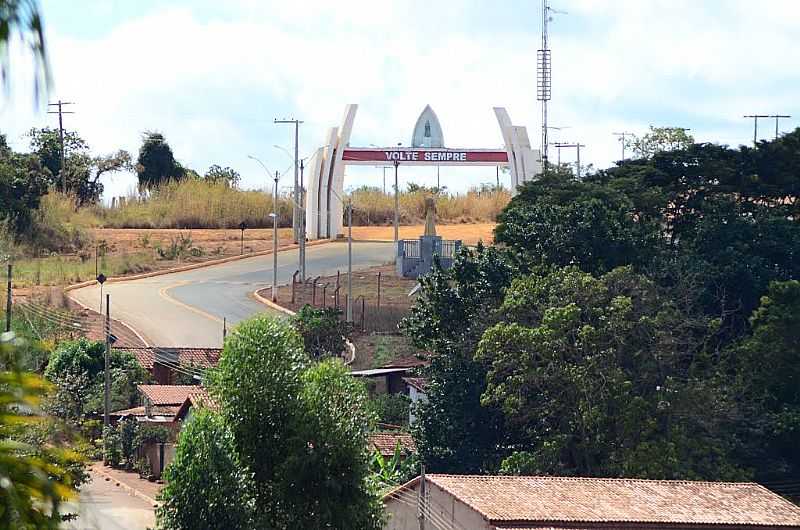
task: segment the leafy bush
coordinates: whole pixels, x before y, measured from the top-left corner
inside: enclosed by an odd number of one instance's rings
[[[137,471],[141,478],[150,479],[154,476],[153,475],[152,468],[147,458],[139,458],[133,468]]]
[[[403,394],[380,394],[369,399],[368,404],[369,409],[379,422],[395,425],[407,425],[409,421],[409,414],[411,403],[409,397]]]
[[[178,441],[175,457],[163,474],[167,484],[161,492],[159,498],[162,502],[156,513],[159,528],[174,530],[187,530],[255,528],[254,521],[256,507],[253,495],[254,489],[250,475],[243,467],[237,454],[233,434],[219,416],[207,410],[199,410],[190,422],[184,426]]]
[[[110,425],[103,428],[103,458],[105,463],[113,467],[118,467],[122,461],[122,454],[121,439],[118,430]]]
[[[132,417],[128,417],[119,421],[116,427],[119,439],[121,464],[127,469],[132,469],[134,465],[134,458],[137,448],[135,443],[138,429],[138,423],[136,419]]]
[[[333,356],[338,357],[345,351],[347,339],[352,331],[352,324],[346,322],[341,319],[341,311],[334,308],[314,308],[307,304],[301,308],[292,320],[295,327],[303,340],[305,350],[311,358],[316,359]]]
[[[346,528],[376,530],[381,527],[380,502],[368,485],[369,465],[366,452],[366,436],[371,419],[366,407],[366,393],[361,382],[351,377],[341,361],[330,359],[313,364],[303,350],[303,340],[288,322],[261,316],[240,324],[227,340],[218,368],[211,373],[211,390],[222,408],[219,415],[202,409],[185,426],[179,438],[176,456],[164,475],[168,483],[161,496],[163,503],[157,514],[159,523],[163,528]]]
[[[53,405],[60,414],[70,414],[74,417],[79,414],[97,414],[103,410],[104,374],[104,365],[105,345],[100,342],[94,342],[82,338],[76,341],[62,342],[51,356],[45,371],[45,377],[58,385],[56,400]],[[136,385],[149,380],[150,376],[139,364],[131,353],[112,350],[109,360],[111,371],[111,410],[119,410],[134,406],[138,395]],[[82,387],[77,382],[83,378],[89,383]]]

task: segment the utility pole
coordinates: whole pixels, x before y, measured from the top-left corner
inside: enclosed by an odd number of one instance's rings
[[[775,118],[775,139],[778,139],[779,135],[779,119],[784,118],[790,118],[793,116],[789,115],[784,115],[774,114],[776,115],[772,115],[768,116],[771,118]]]
[[[374,167],[383,169],[382,170],[383,182],[383,194],[386,195],[386,169],[390,168],[393,166],[389,166],[383,165],[385,166],[374,166]]]
[[[6,313],[6,321],[5,332],[11,332],[12,316],[12,265],[10,262],[7,266],[7,290]]]
[[[753,115],[744,115],[743,118],[753,118],[754,122],[754,131],[753,142],[754,146],[757,146],[757,126],[759,118],[769,118],[774,116],[767,115],[763,115],[755,114]],[[777,123],[777,118],[776,121]]]
[[[274,180],[273,203],[273,270],[272,293],[272,301],[277,302],[277,269],[278,261],[277,257],[278,241],[277,218],[278,220],[278,188],[279,174],[276,170]]]
[[[632,136],[633,134],[634,133],[626,132],[614,132],[613,135],[618,136],[622,146],[622,159],[620,160],[625,160],[625,149],[626,145],[625,144],[626,136]]]
[[[352,198],[350,198],[347,205],[348,217],[348,289],[346,313],[346,318],[347,322],[353,322],[352,306],[353,302],[352,283]]]
[[[300,203],[298,207],[300,224],[299,257],[300,264],[299,268],[301,272],[301,281],[305,281],[306,275],[306,266],[305,245],[306,241],[305,218],[306,214],[305,193],[303,182],[304,161],[300,159]]]
[[[60,151],[60,173],[62,185],[62,191],[65,195],[67,192],[65,166],[64,128],[63,130],[63,114],[72,114],[75,112],[69,111],[63,111],[63,105],[72,105],[72,102],[63,102],[60,100],[55,103],[49,103],[48,106],[58,106],[58,111],[48,111],[48,114],[58,114],[59,118],[59,129]]]
[[[547,172],[548,156],[548,145],[547,106],[548,102],[551,98],[551,52],[548,45],[548,24],[550,17],[550,8],[548,4],[548,0],[542,0],[542,42],[541,49],[537,50],[537,100],[541,102],[542,126],[541,135],[541,154],[543,167],[543,171]]]
[[[305,123],[303,121],[294,119],[286,120],[273,119],[275,124],[294,124],[295,128],[294,163],[294,188],[293,225],[294,239],[296,243],[299,242],[300,235],[299,230],[299,213],[298,206],[300,203],[299,180],[299,176],[298,172],[299,168],[299,148],[298,144],[299,140],[299,124]]]
[[[425,508],[427,494],[426,489],[426,480],[425,469],[424,464],[421,468],[420,481],[420,486],[418,494],[418,514],[419,530],[425,530],[425,516],[426,506]]]
[[[572,143],[558,142],[553,144],[555,146],[559,149],[559,166],[560,164],[560,148],[576,148],[577,152],[576,173],[577,178],[581,178],[581,172],[580,149],[587,146],[578,142],[576,143]]]
[[[105,338],[104,374],[104,427],[108,427],[110,424],[109,418],[110,408],[110,358],[111,336],[110,309],[110,295],[106,293],[106,315]]]
[[[397,248],[397,244],[399,240],[399,196],[398,177],[398,173],[399,161],[394,161],[394,188],[395,194],[394,199],[394,237],[395,249]]]

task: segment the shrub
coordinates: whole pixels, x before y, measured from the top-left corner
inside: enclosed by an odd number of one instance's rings
[[[163,474],[167,484],[162,491],[159,498],[162,502],[156,513],[159,528],[174,530],[189,530],[254,528],[253,517],[255,510],[255,502],[252,496],[253,486],[248,474],[244,469],[238,458],[232,433],[219,416],[207,410],[199,410],[190,422],[184,426],[177,445],[175,457]]]
[[[306,304],[298,312],[292,320],[294,326],[302,338],[305,350],[311,358],[316,359],[332,356],[338,357],[345,351],[347,339],[352,331],[352,324],[346,322],[341,319],[341,311],[334,308],[326,308],[318,309]]]
[[[115,428],[111,426],[108,426],[103,428],[103,458],[105,463],[113,467],[118,467],[122,460],[121,440],[119,434]]]

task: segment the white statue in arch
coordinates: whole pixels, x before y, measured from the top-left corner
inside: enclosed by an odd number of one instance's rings
[[[443,148],[444,146],[443,135],[441,126],[437,116],[430,105],[426,105],[416,121],[412,137],[412,147]]]

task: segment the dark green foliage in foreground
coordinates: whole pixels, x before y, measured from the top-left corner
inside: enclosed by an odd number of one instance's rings
[[[232,434],[219,416],[207,410],[199,410],[184,427],[181,433],[173,462],[165,469],[164,478],[167,484],[159,495],[163,502],[157,510],[158,528],[194,530],[214,530],[224,528],[236,529],[253,528],[253,518],[255,514],[255,501],[252,495],[252,481],[237,458]]]
[[[366,412],[366,392],[361,382],[352,378],[340,360],[331,359],[313,364],[304,351],[302,339],[288,322],[258,316],[239,325],[226,341],[218,369],[212,375],[211,389],[221,408],[219,419],[207,418],[199,425],[190,420],[191,430],[180,435],[179,456],[169,469],[168,476],[177,480],[176,486],[164,490],[165,509],[160,512],[160,527],[165,528],[332,528],[377,529],[382,525],[379,500],[366,482],[369,471],[366,438],[371,419]],[[251,521],[246,524],[229,526],[195,506],[197,499],[208,499],[230,520]],[[217,440],[218,452],[211,454],[209,447],[212,439]],[[197,451],[205,455],[196,462],[187,456]],[[181,519],[184,510],[194,519]],[[199,523],[204,516],[209,522]]]

